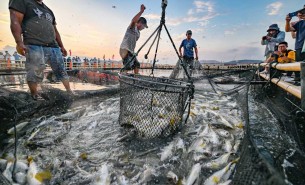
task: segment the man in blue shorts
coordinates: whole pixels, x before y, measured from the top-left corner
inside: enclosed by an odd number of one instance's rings
[[[11,31],[17,44],[16,48],[18,53],[26,57],[26,61],[25,65],[27,73],[27,82],[33,99],[36,100],[42,99],[38,93],[37,87],[38,83],[42,82],[44,75],[44,70],[47,62],[50,65],[54,73],[58,80],[61,80],[66,89],[69,93],[73,94],[70,88],[69,80],[69,76],[68,76],[64,66],[63,56],[67,56],[67,52],[63,45],[60,35],[56,27],[55,17],[53,13],[43,2],[43,0],[10,0],[9,5],[11,24]]]
[[[184,61],[188,64],[189,64],[191,70],[192,68],[193,70],[194,57],[194,53],[193,49],[195,49],[195,55],[196,55],[195,59],[198,60],[198,51],[196,42],[193,38],[192,40],[192,31],[190,30],[189,29],[186,33],[186,39],[183,40],[179,48],[179,53],[181,58],[182,57]],[[181,50],[183,47],[183,56]]]

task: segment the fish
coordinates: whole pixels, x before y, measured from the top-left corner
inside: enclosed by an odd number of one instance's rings
[[[16,124],[16,129],[17,133],[21,131],[29,122],[23,122],[21,123],[17,125]],[[11,128],[6,132],[10,135],[13,135],[14,133],[14,127],[13,127]]]
[[[122,175],[118,177],[117,182],[118,180],[118,185],[129,185],[130,183],[129,182],[124,175]]]
[[[116,141],[118,142],[122,142],[131,138],[135,136],[136,135],[136,131],[133,129],[134,130],[129,130],[131,131],[126,134],[117,138]]]
[[[183,139],[179,138],[177,138],[175,142],[175,149],[178,150],[182,150],[184,154],[185,150],[185,145]]]
[[[200,163],[197,163],[194,165],[193,166],[190,173],[188,177],[185,185],[193,185],[195,181],[199,178],[199,174],[201,170],[201,166]]]
[[[32,157],[29,157],[28,160],[29,164],[29,168],[27,174],[27,181],[28,185],[42,185],[45,180],[50,180],[52,176],[52,174],[48,171],[46,171],[38,172],[38,169],[36,163],[34,162]]]
[[[27,140],[28,141],[32,140],[40,130],[40,128],[38,128],[33,132],[32,132],[30,136]]]
[[[204,185],[216,185],[222,182],[222,179],[225,174],[229,171],[230,171],[230,167],[238,161],[238,159],[231,161],[229,164],[222,169],[218,171],[217,171],[214,173],[209,177],[205,180]]]
[[[191,153],[189,152],[194,151],[202,153],[204,148],[206,148],[208,143],[207,141],[202,138],[204,137],[200,137],[195,140],[193,142],[189,148],[188,149],[188,153]]]
[[[169,171],[166,176],[169,180],[171,183],[177,184],[177,183],[179,179],[178,177],[174,172],[170,171]]]
[[[204,160],[208,158],[208,156],[204,154],[198,155],[199,154],[194,154],[193,156],[193,160],[196,162],[200,162],[198,161]]]
[[[0,171],[3,172],[6,168],[8,161],[4,159],[1,159],[0,157]]]
[[[74,111],[75,112],[69,112],[65,114],[61,115],[54,120],[66,121],[75,120],[82,116],[85,113],[86,109],[87,108],[82,108],[82,109]]]
[[[13,164],[14,162],[10,160],[10,161],[7,162],[7,164],[6,169],[2,172],[4,173],[2,173],[5,178],[10,182],[13,182],[12,176]]]
[[[109,173],[107,164],[103,164],[101,168],[99,169],[98,174],[95,180],[94,185],[110,185],[110,175]]]
[[[205,110],[208,112],[215,115],[215,116],[219,118],[222,124],[227,127],[233,129],[233,127],[223,116],[218,113],[214,112],[216,111],[210,110]]]
[[[21,172],[17,172],[14,176],[14,178],[17,183],[23,185],[21,184],[26,184],[27,179],[27,175],[26,174]]]
[[[233,180],[227,180],[227,181],[217,184],[218,185],[230,185],[232,181]]]
[[[241,140],[237,140],[234,145],[233,148],[232,153],[237,153],[237,152],[239,148],[239,146],[241,142]]]
[[[44,120],[41,122],[40,123],[37,127],[38,128],[43,126],[52,122],[56,119],[56,116],[53,116],[49,118]]]
[[[214,146],[218,146],[220,143],[220,139],[219,137],[209,124],[208,124],[204,130],[199,136],[201,136],[207,139],[208,139],[209,143],[213,144]]]
[[[224,154],[218,158],[206,163],[202,165],[202,168],[212,169],[216,170],[214,169],[218,169],[220,168],[226,164],[231,154],[232,153],[228,153]]]
[[[19,160],[16,162],[15,171],[15,173],[20,172],[25,174],[27,171],[29,167],[28,168],[28,164],[27,161],[23,161]]]
[[[222,177],[221,181],[223,182],[227,182],[231,176],[235,169],[236,165],[236,163],[234,163],[228,168],[230,169],[226,172],[225,173]]]
[[[140,172],[138,172],[138,174],[134,176],[131,180],[132,182],[136,183],[140,177],[142,173]]]
[[[146,170],[141,174],[139,178],[139,182],[140,184],[144,184],[151,180],[152,178],[153,172],[154,174],[154,169],[153,169],[150,167],[146,167]]]
[[[225,151],[229,153],[232,152],[233,147],[231,141],[232,140],[227,140],[229,139],[225,140],[225,145],[223,147]]]
[[[161,159],[159,160],[163,161],[167,159],[167,158],[172,156],[173,153],[172,152],[174,148],[174,142],[171,142],[170,144],[162,149],[163,150],[161,154]]]
[[[227,130],[221,129],[216,129],[216,132],[218,135],[226,138],[230,136],[230,134]]]

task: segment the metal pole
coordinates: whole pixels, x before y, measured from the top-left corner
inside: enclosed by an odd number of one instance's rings
[[[305,62],[301,62],[301,70],[300,74],[301,80],[301,107],[304,111],[305,109]]]

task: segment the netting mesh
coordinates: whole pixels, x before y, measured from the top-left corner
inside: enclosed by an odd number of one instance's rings
[[[129,75],[120,75],[120,110],[119,123],[123,126],[130,126],[136,129],[136,132],[139,137],[147,138],[151,138],[159,136],[167,136],[177,131],[183,125],[183,116],[189,89],[187,83],[170,79],[144,76],[138,76],[134,77]]]
[[[245,122],[245,133],[243,141],[239,149],[239,153],[240,159],[236,167],[236,170],[232,180],[232,184],[305,184],[304,174],[305,158],[301,148],[303,139],[298,135],[303,132],[298,127],[301,118],[295,118],[293,113],[297,108],[292,106],[292,103],[298,104],[292,97],[288,98],[289,95],[272,84],[252,85],[250,83],[253,79],[255,70],[251,70],[242,72],[234,71],[218,72],[220,71],[210,72],[207,76],[211,85],[216,92],[224,94],[229,94],[235,96],[241,108]],[[218,85],[223,84],[225,79],[226,85]]]
[[[205,74],[202,66],[200,62],[197,61],[193,61],[192,64],[186,63],[186,68],[188,73],[192,78],[196,78],[205,76]],[[172,72],[169,77],[169,78],[174,79],[187,80],[187,76],[183,68],[180,63],[180,61],[178,61],[175,66]]]

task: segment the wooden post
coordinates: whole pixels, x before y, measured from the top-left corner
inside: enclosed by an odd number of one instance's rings
[[[301,77],[300,75],[301,79],[301,107],[304,111],[305,109],[305,62],[301,62],[301,71],[300,73]]]

